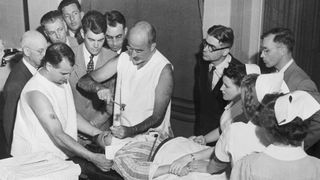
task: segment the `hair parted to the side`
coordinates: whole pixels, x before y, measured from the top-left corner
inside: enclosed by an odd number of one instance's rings
[[[78,0],[62,0],[59,5],[58,8],[59,11],[62,12],[62,9],[65,7],[70,5],[71,4],[75,4],[80,12],[81,10],[81,6]]]
[[[46,63],[50,63],[53,67],[58,67],[59,63],[64,59],[66,59],[70,64],[72,67],[75,63],[75,57],[74,53],[70,47],[64,43],[52,43],[47,49],[44,57],[42,61],[41,60],[41,64],[42,68]]]
[[[275,35],[275,36],[273,40],[275,43],[279,43],[285,45],[289,51],[289,52],[293,52],[294,44],[295,46],[295,41],[293,32],[289,29],[288,28],[284,28],[278,27],[279,28],[275,28],[271,29],[263,34],[261,37],[262,39],[270,35]]]
[[[106,32],[107,25],[106,24],[106,20],[103,14],[95,10],[90,10],[92,11],[87,12],[82,19],[82,27],[85,35],[89,30],[91,31],[95,34],[99,34],[101,33],[105,34]]]
[[[108,25],[112,27],[114,27],[118,24],[124,25],[123,26],[124,29],[126,26],[126,21],[124,15],[120,12],[116,10],[111,10],[113,11],[107,12],[106,11],[105,16],[107,24]]]
[[[211,27],[210,27],[207,32],[208,35],[211,36],[215,37],[220,42],[226,45],[227,46],[232,47],[234,42],[234,34],[232,29],[228,27],[226,27],[222,25],[215,25]]]
[[[60,19],[63,23],[64,21],[64,20],[60,11],[56,10],[52,10],[54,11],[50,11],[43,15],[40,21],[41,26],[43,26],[43,27],[48,23],[52,23],[56,21],[58,19]]]

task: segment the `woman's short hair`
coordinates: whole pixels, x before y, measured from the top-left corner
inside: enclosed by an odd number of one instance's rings
[[[232,64],[230,63],[229,67],[224,69],[223,76],[225,76],[233,80],[233,83],[239,87],[240,87],[242,79],[244,78],[246,74],[246,70],[245,65],[241,64]]]
[[[310,121],[308,120],[303,121],[301,118],[297,117],[289,123],[282,125],[278,125],[275,115],[274,107],[276,102],[277,98],[283,94],[267,94],[263,99],[258,109],[258,113],[255,115],[254,120],[255,124],[266,129],[266,131],[271,138],[273,142],[280,143],[280,144],[296,146],[300,146],[307,134]]]

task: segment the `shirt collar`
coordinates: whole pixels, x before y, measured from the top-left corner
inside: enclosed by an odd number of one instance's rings
[[[281,70],[278,72],[280,72],[284,73],[289,66],[293,63],[293,59],[292,59],[288,62],[287,63],[283,68],[282,66]]]
[[[68,38],[66,36],[66,43],[64,44],[67,44],[70,48],[70,43]]]
[[[25,60],[25,58],[22,59],[22,60],[25,65],[27,68],[31,73],[33,76],[37,71],[37,69],[30,64],[30,63]]]
[[[69,36],[74,37],[75,37],[75,33],[74,33],[70,30],[68,30]]]
[[[232,59],[230,55],[228,54],[224,61],[219,64],[216,66],[215,65],[216,70],[215,68],[215,73],[220,77],[222,76],[223,72],[224,69],[228,67],[230,62],[231,62],[231,58]],[[213,68],[211,67],[215,67],[214,66],[211,62],[209,65],[209,71]]]
[[[291,161],[301,159],[307,156],[307,155],[301,146],[296,147],[288,146],[278,146],[271,144],[265,149],[264,153],[276,159],[286,161]]]
[[[87,49],[85,46],[84,42],[83,45],[83,50],[85,62],[86,66],[87,64],[88,62],[89,64],[91,54]],[[98,59],[98,57],[100,53],[98,54],[93,57],[94,65],[95,67]]]

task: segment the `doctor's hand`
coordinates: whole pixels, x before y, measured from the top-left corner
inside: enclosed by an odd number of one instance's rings
[[[111,131],[113,136],[118,138],[121,139],[128,137],[130,137],[132,133],[131,132],[131,128],[126,126],[114,126],[110,127],[110,129]]]
[[[96,135],[94,140],[99,146],[104,147],[110,145],[112,140],[112,136],[111,131],[104,131],[102,132],[98,135]]]
[[[106,159],[105,154],[102,154],[94,153],[93,156],[90,157],[89,161],[90,161],[96,165],[97,167],[103,171],[109,171],[111,168],[113,164],[113,161],[111,160]]]
[[[109,104],[112,99],[112,95],[110,90],[106,88],[103,88],[99,90],[98,89],[97,94],[99,99],[102,100],[106,101],[107,104]]]

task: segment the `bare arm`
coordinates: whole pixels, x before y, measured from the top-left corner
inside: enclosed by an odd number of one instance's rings
[[[172,68],[170,64],[167,64],[163,69],[160,75],[160,77],[159,81],[155,90],[155,98],[154,105],[153,114],[142,122],[136,125],[131,127],[127,127],[123,126],[113,127],[112,130],[113,135],[119,138],[123,138],[136,135],[148,131],[148,129],[157,127],[158,126],[162,123],[164,117],[169,103],[170,102],[173,90],[174,83],[173,82],[173,72]]]
[[[81,130],[81,132],[91,136],[94,136],[101,133],[101,130],[93,126],[78,113],[77,114],[77,127],[80,132]]]
[[[213,130],[209,132],[209,133],[204,136],[206,143],[209,143],[214,142],[218,140],[220,135],[219,130],[219,128],[217,128]]]
[[[174,161],[173,162],[170,167],[170,172],[175,174],[181,171],[182,168],[186,166],[191,162],[197,160],[205,160],[209,159],[214,150],[214,147],[211,147],[197,152],[185,155],[179,158]]]
[[[103,154],[98,154],[90,152],[79,144],[71,137],[63,131],[62,126],[50,102],[45,95],[37,91],[32,91],[27,94],[27,102],[30,106],[40,122],[42,126],[53,142],[56,146],[64,152],[69,155],[76,155],[84,158],[91,161],[101,169],[107,171],[105,170],[109,170],[112,164],[106,160]]]
[[[208,167],[207,165],[207,169],[208,173],[213,174],[221,173],[226,170],[226,168],[231,164],[228,162],[224,162],[219,160],[216,156],[214,152],[212,154],[212,159],[210,161]]]
[[[110,60],[101,67],[97,69],[96,69],[88,74],[87,74],[80,78],[80,79],[78,82],[78,86],[86,91],[91,92],[97,92],[102,89],[103,89],[107,88],[103,86],[100,82],[102,82],[112,77],[116,74],[117,70],[118,58],[120,56],[116,56],[116,57]]]

